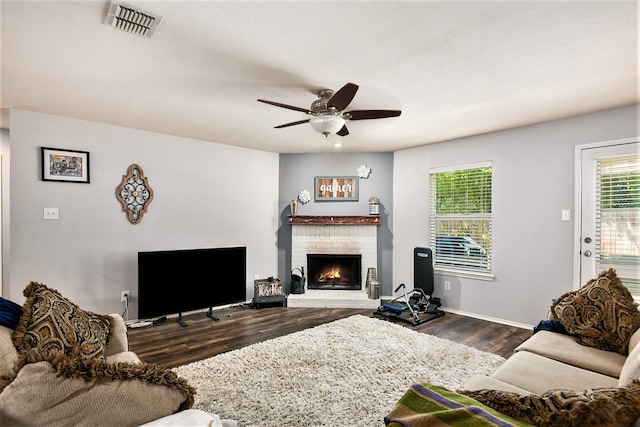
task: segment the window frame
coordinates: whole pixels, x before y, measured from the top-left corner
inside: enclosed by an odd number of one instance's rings
[[[429,243],[434,252],[434,267],[435,273],[445,275],[491,281],[495,278],[493,267],[492,252],[492,242],[493,212],[486,213],[458,214],[449,214],[445,216],[437,217],[435,203],[437,198],[434,175],[441,173],[467,170],[468,169],[491,168],[491,206],[493,206],[493,165],[491,161],[479,162],[435,168],[431,168],[428,172],[429,216],[428,224],[429,234]],[[490,230],[489,243],[489,248],[487,251],[487,258],[488,268],[485,270],[471,267],[460,267],[453,265],[446,266],[438,263],[438,254],[436,240],[436,223],[444,218],[454,220],[458,219],[485,220],[489,222],[488,229]]]

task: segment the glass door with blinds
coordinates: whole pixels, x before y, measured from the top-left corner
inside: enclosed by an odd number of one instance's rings
[[[623,143],[586,149],[581,152],[581,182],[580,267],[580,285],[604,270],[614,268],[625,286],[629,289],[636,300],[640,302],[640,143],[636,140]]]

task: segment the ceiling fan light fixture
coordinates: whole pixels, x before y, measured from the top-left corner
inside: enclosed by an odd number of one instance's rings
[[[337,133],[345,125],[345,121],[342,117],[338,116],[330,115],[322,115],[318,116],[315,116],[309,120],[309,122],[315,131],[324,135],[328,138],[328,135]]]
[[[279,107],[301,112],[311,116],[309,120],[301,120],[277,126],[274,128],[283,128],[306,123],[310,123],[313,129],[317,132],[322,134],[326,137],[333,134],[343,137],[349,135],[349,131],[345,125],[345,121],[354,120],[379,119],[390,117],[398,117],[402,112],[398,110],[358,110],[344,111],[346,107],[350,104],[358,89],[358,85],[352,83],[348,83],[335,93],[332,90],[326,89],[318,91],[318,99],[313,102],[310,109],[293,106],[263,99],[258,99],[258,101]]]

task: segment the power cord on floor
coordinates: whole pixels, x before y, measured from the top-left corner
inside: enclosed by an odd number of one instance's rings
[[[129,294],[124,295],[125,308],[122,314],[125,324],[128,329],[134,328],[138,328],[150,326],[156,323],[147,319],[142,319],[131,321],[130,322],[128,318],[129,312],[128,310],[129,306]]]
[[[127,323],[128,319],[129,298],[127,294],[124,295],[125,303],[125,308],[122,314],[122,317]]]

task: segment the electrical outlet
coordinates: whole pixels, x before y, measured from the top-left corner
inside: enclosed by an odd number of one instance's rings
[[[444,281],[444,290],[446,291],[450,291],[451,289],[451,283],[448,281]]]
[[[59,209],[57,208],[44,208],[43,213],[43,218],[46,220],[58,220],[59,218]]]
[[[130,291],[122,291],[121,294],[121,302],[123,302],[123,303],[130,299]]]

